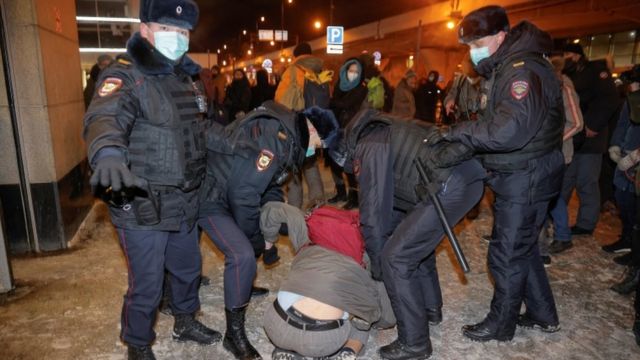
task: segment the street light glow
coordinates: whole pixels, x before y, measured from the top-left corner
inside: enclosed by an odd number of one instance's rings
[[[272,39],[272,41],[270,41],[270,45],[273,46],[275,45],[275,43]]]
[[[263,16],[261,16],[260,20],[261,22],[265,22],[265,17]]]
[[[451,21],[448,21],[446,25],[448,29],[454,29],[455,25],[454,21],[453,20],[449,20]]]
[[[574,39],[573,42],[574,44],[578,44],[580,41],[580,39]]]
[[[243,35],[247,35],[247,30],[243,30],[242,34],[243,32]]]
[[[227,50],[225,49],[227,49],[227,45],[225,43],[223,46],[223,49]]]
[[[320,29],[322,27],[322,23],[318,20],[314,22],[314,26],[316,29]]]
[[[247,52],[248,55],[252,55],[252,51],[250,48]]]

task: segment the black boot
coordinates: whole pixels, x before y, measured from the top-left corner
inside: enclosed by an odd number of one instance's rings
[[[241,308],[232,310],[225,309],[227,328],[223,343],[224,348],[233,354],[236,359],[243,360],[247,360],[262,359],[262,358],[255,348],[250,343],[245,332],[245,317],[247,306]]]
[[[359,206],[358,199],[358,191],[356,190],[350,190],[348,196],[347,202],[343,207],[344,210],[351,210],[356,208]]]
[[[205,326],[200,322],[196,320],[193,314],[179,314],[175,316],[175,320],[173,332],[173,339],[181,342],[188,341],[192,341],[202,345],[211,345],[220,342],[222,335],[218,332]]]
[[[336,195],[326,201],[328,201],[328,203],[333,204],[347,200],[347,195],[345,186],[344,184],[342,185],[336,185]]]
[[[128,345],[128,360],[154,360],[156,359],[152,351],[150,346],[145,346],[139,347],[132,345]]]
[[[626,295],[630,294],[635,291],[639,281],[640,277],[640,267],[636,266],[628,266],[626,270],[622,281],[612,286],[610,289],[622,295]]]
[[[263,297],[268,295],[270,291],[266,288],[254,286],[252,286],[251,296],[252,300],[254,298],[258,298]]]
[[[419,360],[428,359],[432,353],[432,347],[430,341],[424,346],[418,347],[407,346],[403,344],[400,339],[396,339],[395,341],[388,345],[381,347],[378,352],[382,359],[391,360]]]
[[[491,327],[486,320],[479,323],[471,325],[464,325],[462,328],[463,335],[469,338],[474,341],[485,342],[493,340],[502,341],[511,341],[513,337],[513,334],[509,335],[499,335],[498,332]]]
[[[427,314],[427,318],[429,325],[438,325],[442,322],[443,318],[442,310],[441,307],[437,307],[439,308],[430,308],[432,309],[427,308],[426,310]]]

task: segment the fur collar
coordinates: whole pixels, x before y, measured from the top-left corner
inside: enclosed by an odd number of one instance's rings
[[[183,56],[179,63],[176,63],[167,58],[159,52],[147,41],[141,36],[138,31],[127,41],[127,52],[130,56],[135,64],[142,73],[149,75],[161,75],[172,74],[179,70],[191,76],[199,74],[201,67],[187,56]]]

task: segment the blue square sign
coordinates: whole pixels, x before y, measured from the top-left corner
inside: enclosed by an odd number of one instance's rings
[[[340,26],[328,26],[327,29],[327,44],[330,45],[343,45],[344,41],[344,27]]]

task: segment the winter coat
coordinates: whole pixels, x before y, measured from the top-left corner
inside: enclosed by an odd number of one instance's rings
[[[406,79],[402,79],[395,90],[393,107],[392,114],[399,116],[412,118],[415,117],[416,112],[416,108],[414,95],[412,90],[407,83]]]

